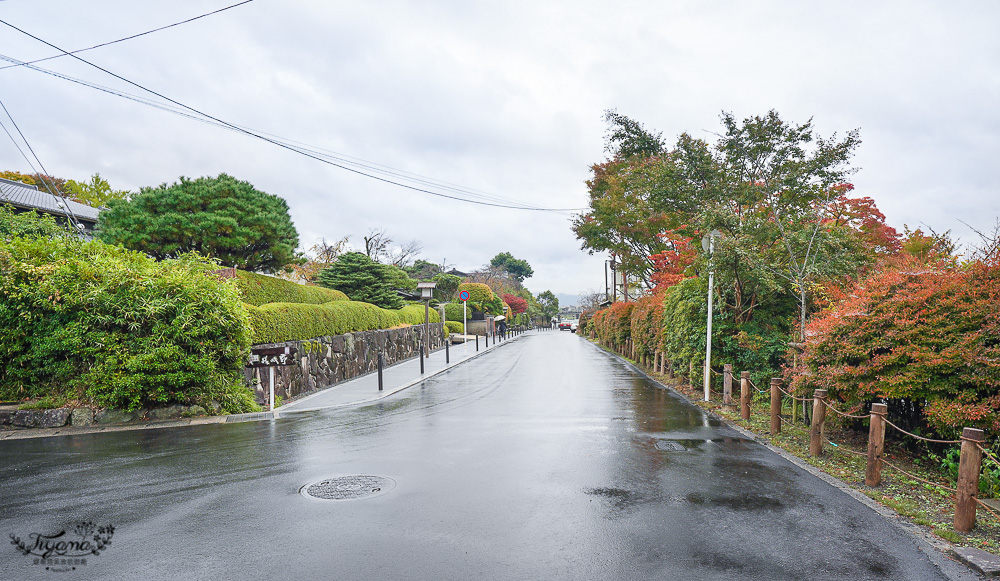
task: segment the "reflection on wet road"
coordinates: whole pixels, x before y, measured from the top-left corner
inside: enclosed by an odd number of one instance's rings
[[[3,496],[0,500],[0,532],[26,537],[32,532],[51,533],[84,520],[115,525],[112,544],[71,573],[73,579],[632,579],[938,579],[942,576],[910,539],[862,505],[717,422],[573,334],[531,333],[489,354],[370,406],[292,414],[279,420],[0,442]],[[315,500],[299,493],[305,484],[320,483],[325,492],[371,486],[380,479],[336,480],[352,475],[381,476],[394,487],[360,500]],[[53,574],[9,546],[0,560],[0,579],[52,578]]]

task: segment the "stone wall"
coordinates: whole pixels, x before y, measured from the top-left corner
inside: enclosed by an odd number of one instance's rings
[[[281,397],[284,401],[377,370],[377,354],[382,350],[386,366],[417,355],[423,330],[423,324],[394,329],[358,332],[309,340],[265,345],[269,347],[291,346],[296,350],[295,365],[275,367],[276,397]],[[266,404],[270,386],[268,368],[248,368],[244,369],[245,379],[255,392],[258,403]],[[431,351],[443,347],[444,337],[443,324],[430,324],[430,339]]]

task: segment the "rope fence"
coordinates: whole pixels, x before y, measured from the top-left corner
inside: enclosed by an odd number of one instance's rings
[[[741,393],[738,402],[741,417],[746,420],[751,417],[752,390],[760,394],[770,393],[771,435],[780,434],[782,421],[782,401],[785,396],[792,401],[792,421],[797,417],[797,403],[813,402],[811,417],[807,416],[804,405],[802,411],[803,421],[809,424],[810,434],[809,454],[813,456],[822,456],[825,443],[844,453],[866,458],[865,485],[877,488],[882,482],[882,468],[887,467],[914,482],[919,482],[935,492],[955,501],[954,529],[959,532],[970,532],[975,525],[977,508],[981,507],[1000,523],[1000,513],[978,499],[978,482],[984,456],[1000,466],[1000,458],[981,444],[985,439],[983,431],[972,428],[964,428],[961,439],[951,440],[928,438],[906,430],[887,419],[888,404],[874,403],[869,414],[850,413],[839,409],[827,399],[827,390],[817,389],[811,398],[798,396],[783,387],[781,378],[772,378],[770,389],[761,389],[744,370],[739,376]],[[953,487],[921,477],[887,460],[884,453],[886,425],[904,436],[925,442],[946,445],[962,445],[957,487]],[[842,418],[869,422],[868,454],[831,442],[824,434],[827,409]],[[727,364],[723,373],[709,367],[711,374],[724,377],[723,403],[728,405],[730,401],[730,388],[735,378],[731,365]],[[654,370],[666,371],[668,364],[664,354],[658,351],[652,357]],[[693,364],[689,374],[694,375]],[[674,368],[670,363],[671,377]]]
[[[731,400],[730,389],[735,378],[731,365],[726,364],[722,373],[708,367],[711,374],[724,377],[723,404],[738,403],[742,420],[751,418],[751,400],[756,399],[759,406],[761,398],[751,398],[751,390],[761,394],[770,393],[771,435],[781,432],[783,395],[792,401],[792,422],[798,414],[797,402],[813,402],[811,417],[806,414],[806,405],[802,410],[803,422],[809,424],[810,434],[809,454],[813,456],[823,455],[824,442],[842,452],[866,458],[865,486],[876,487],[882,483],[882,467],[887,467],[913,481],[926,485],[929,489],[955,501],[954,531],[969,533],[975,525],[977,508],[981,507],[1000,523],[1000,513],[977,498],[979,481],[984,456],[1000,466],[1000,458],[982,445],[985,440],[984,431],[973,428],[964,428],[960,440],[948,440],[929,438],[908,431],[887,419],[888,405],[883,403],[873,403],[869,415],[855,414],[840,410],[827,399],[827,390],[817,389],[811,398],[797,396],[785,389],[780,378],[771,378],[770,389],[762,389],[751,379],[746,371],[740,372],[740,396],[738,402]],[[957,484],[954,488],[916,475],[887,460],[884,453],[886,425],[904,436],[925,442],[946,445],[961,445]],[[842,418],[869,422],[868,453],[859,452],[831,441],[823,435],[827,409]],[[653,371],[669,372],[673,378],[674,367],[660,350],[651,355]],[[648,354],[637,354],[634,346],[630,342],[612,348],[624,356],[631,354],[642,366],[651,360]],[[694,365],[692,364],[688,375],[694,377]]]

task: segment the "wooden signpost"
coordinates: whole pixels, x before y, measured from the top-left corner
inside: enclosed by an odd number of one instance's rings
[[[284,346],[282,347],[267,347],[251,348],[250,358],[248,366],[256,368],[265,367],[269,368],[269,410],[273,411],[275,400],[275,366],[290,366],[296,364],[295,356],[297,352],[295,348],[290,346]]]

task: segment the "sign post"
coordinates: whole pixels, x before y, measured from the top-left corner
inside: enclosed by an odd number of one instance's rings
[[[268,398],[269,410],[273,412],[275,403],[275,368],[278,366],[289,366],[297,364],[294,359],[297,352],[295,348],[291,346],[284,346],[282,347],[267,347],[251,348],[250,359],[248,366],[254,368],[267,367],[269,370],[269,394]]]
[[[467,302],[470,296],[468,291],[463,290],[459,294],[459,298],[463,303],[463,335],[467,336],[468,332],[467,327]],[[464,351],[467,356],[468,353],[468,348],[466,339],[463,340]]]

